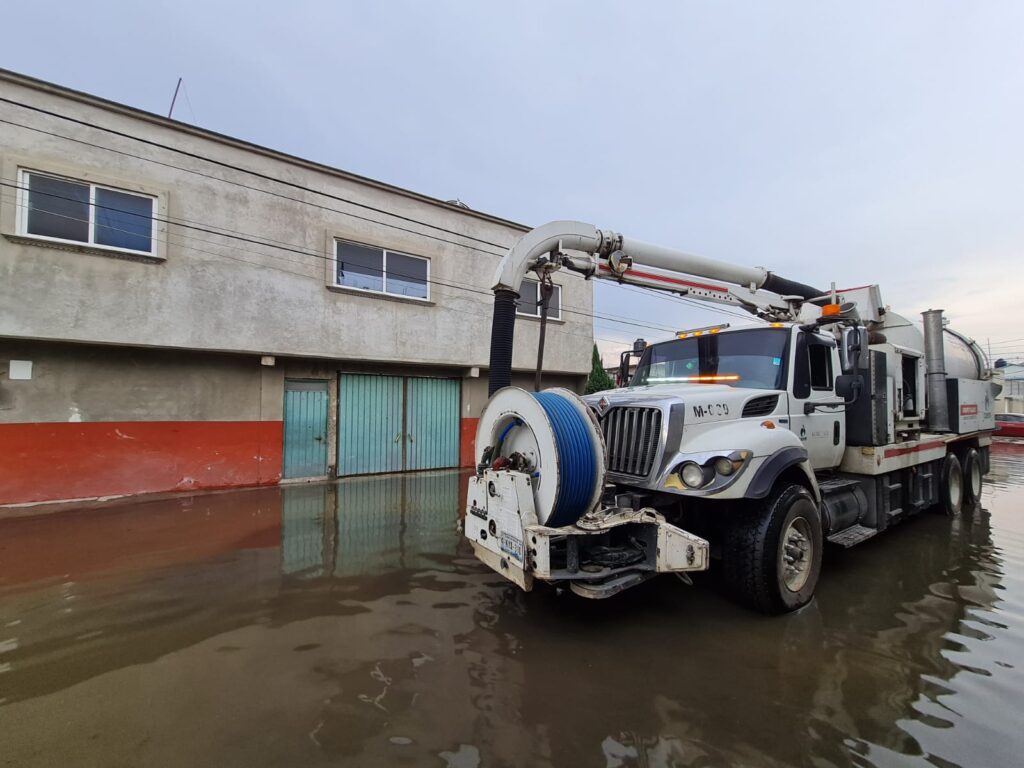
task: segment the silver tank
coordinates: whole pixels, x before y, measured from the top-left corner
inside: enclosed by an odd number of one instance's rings
[[[951,378],[982,379],[988,366],[987,358],[977,344],[946,326],[943,330],[945,365],[946,376]],[[890,343],[923,352],[924,348],[923,326],[919,320],[912,321],[896,313],[889,311],[886,315],[881,329]]]

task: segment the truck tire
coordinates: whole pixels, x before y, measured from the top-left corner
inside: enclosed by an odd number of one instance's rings
[[[751,508],[737,513],[726,533],[723,557],[723,573],[727,587],[739,602],[763,613],[778,614],[796,610],[811,601],[819,577],[823,544],[820,515],[815,501],[806,488],[797,484],[782,484],[775,487],[769,495]]]
[[[941,470],[939,495],[942,508],[947,515],[954,516],[961,514],[964,497],[964,487],[962,466],[957,456],[953,453],[949,453],[943,461]]]
[[[983,477],[982,459],[979,451],[973,447],[964,452],[963,465],[963,500],[969,506],[973,506],[979,503],[982,495]]]

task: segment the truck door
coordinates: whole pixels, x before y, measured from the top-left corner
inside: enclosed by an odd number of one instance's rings
[[[839,369],[838,351],[834,339],[823,335],[799,331],[794,348],[792,366],[793,375],[790,404],[790,427],[806,447],[812,467],[817,470],[835,467],[841,462],[845,446],[845,405],[835,393],[834,385],[836,373]]]

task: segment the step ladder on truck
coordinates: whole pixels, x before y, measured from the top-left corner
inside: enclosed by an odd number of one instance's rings
[[[746,268],[635,240],[579,222],[551,222],[524,235],[503,258],[495,277],[488,402],[477,427],[475,476],[469,479],[464,530],[479,560],[527,591],[538,581],[565,585],[581,597],[606,598],[658,575],[720,569],[731,592],[744,604],[768,614],[792,611],[811,601],[818,580],[824,541],[851,548],[923,509],[940,505],[951,515],[978,500],[988,467],[998,384],[979,345],[945,325],[941,310],[928,310],[917,323],[886,308],[877,285],[823,291],[758,268]],[[510,386],[517,288],[530,271],[544,284],[559,269],[739,308],[751,313],[751,322],[694,329],[645,347],[627,386],[582,398],[564,388],[530,392]]]

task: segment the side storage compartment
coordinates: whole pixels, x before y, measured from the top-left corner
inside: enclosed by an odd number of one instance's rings
[[[864,386],[860,394],[854,402],[846,407],[846,436],[848,445],[857,446],[881,446],[891,442],[889,431],[889,409],[887,385],[887,362],[885,352],[870,350],[865,359],[868,365],[859,369],[859,373],[863,376]]]

